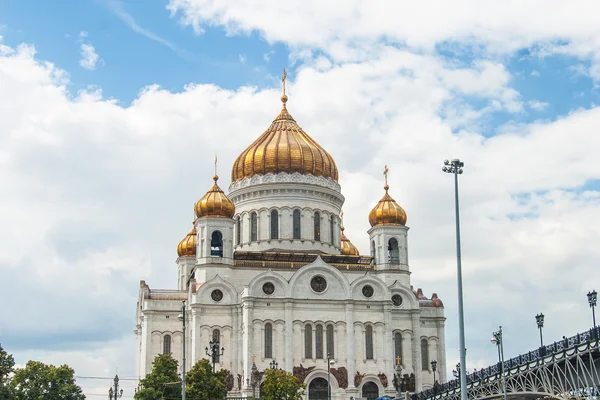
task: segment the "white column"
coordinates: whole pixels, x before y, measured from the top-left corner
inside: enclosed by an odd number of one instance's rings
[[[394,348],[392,342],[391,312],[389,305],[385,304],[383,308],[384,314],[384,338],[383,342],[384,346],[383,357],[384,369],[388,377],[392,377],[394,373],[394,366],[393,362],[394,356]]]
[[[347,361],[346,359],[348,374],[348,388],[354,388],[354,376],[356,371],[355,367],[354,326],[354,318],[353,314],[354,306],[353,304],[346,304],[346,333],[347,355]]]
[[[285,303],[285,355],[284,359],[285,361],[285,365],[284,369],[289,372],[293,372],[293,303],[289,301]]]
[[[188,338],[191,340],[191,359],[185,360],[194,365],[202,356],[200,339],[201,341],[200,328],[200,308],[192,308],[191,313],[192,315],[190,327],[186,327],[186,342]],[[187,353],[187,347],[186,350]]]
[[[232,335],[230,343],[231,343],[230,355],[231,363],[231,372],[234,378],[234,390],[239,390],[237,381],[238,367],[238,341],[239,335],[238,314],[236,305],[231,307],[232,323]]]
[[[437,351],[438,357],[437,362],[438,373],[436,376],[440,383],[444,383],[446,380],[446,362],[445,343],[444,320],[443,318],[439,318],[436,322],[437,326],[438,346]]]
[[[252,355],[253,351],[252,347],[253,339],[253,301],[246,301],[243,305],[243,327],[244,331],[243,336],[244,369],[243,384],[246,385],[246,379],[250,378],[252,363]],[[249,390],[249,386],[245,388]]]
[[[420,314],[419,310],[413,310],[411,314],[412,320],[413,342],[413,367],[415,375],[416,385],[416,391],[419,392],[422,390],[422,374],[421,355],[420,332]]]
[[[152,363],[152,345],[151,336],[150,317],[149,315],[144,315],[142,325],[142,350],[140,366],[140,374],[143,378],[150,371]]]

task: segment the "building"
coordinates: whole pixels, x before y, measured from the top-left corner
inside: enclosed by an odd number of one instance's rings
[[[342,210],[344,200],[338,180],[338,170],[332,157],[296,123],[286,108],[287,97],[284,92],[282,110],[265,132],[239,155],[233,166],[228,196],[219,187],[216,173],[213,186],[195,205],[196,218],[190,231],[177,246],[178,290],[153,289],[141,280],[137,311],[136,334],[138,350],[137,368],[141,378],[151,370],[154,356],[169,351],[182,362],[182,323],[178,318],[184,300],[186,312],[186,367],[188,371],[198,359],[208,358],[205,350],[211,340],[218,341],[225,352],[216,359],[216,367],[230,370],[228,389],[231,396],[252,395],[251,370],[263,371],[275,364],[299,377],[307,386],[306,399],[327,399],[327,357],[331,357],[331,381],[332,399],[369,398],[395,393],[393,382],[397,359],[401,364],[404,384],[411,392],[432,387],[434,375],[430,361],[437,361],[437,381],[446,377],[443,304],[435,293],[429,299],[411,286],[408,252],[406,213],[390,195],[386,170],[383,196],[368,214],[370,255],[361,255],[344,233]]]

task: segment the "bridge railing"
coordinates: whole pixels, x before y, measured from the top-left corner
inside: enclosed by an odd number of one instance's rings
[[[504,365],[505,377],[520,372],[524,366],[528,366],[532,363],[537,363],[548,357],[552,357],[569,349],[577,347],[581,345],[597,341],[600,337],[600,327],[596,327],[568,338],[565,337],[561,340],[517,356],[505,361]],[[500,379],[501,362],[481,369],[481,370],[467,375],[467,388],[477,385]],[[436,384],[434,387],[413,395],[412,400],[423,400],[443,395],[447,392],[454,392],[460,389],[460,380],[457,378],[442,384]]]

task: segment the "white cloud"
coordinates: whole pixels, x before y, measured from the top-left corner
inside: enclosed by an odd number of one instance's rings
[[[81,51],[81,58],[79,63],[81,67],[90,70],[94,70],[100,60],[99,56],[96,52],[94,45],[82,43],[80,47]]]
[[[246,62],[246,56],[242,54],[239,54],[238,57],[240,63],[245,64]]]
[[[533,109],[537,111],[542,111],[548,107],[549,103],[536,100],[530,100],[532,101],[528,101],[528,106]]]

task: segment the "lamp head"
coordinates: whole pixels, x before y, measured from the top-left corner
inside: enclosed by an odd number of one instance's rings
[[[538,328],[542,328],[544,323],[544,316],[542,313],[535,315],[536,321]]]
[[[597,299],[597,293],[594,289],[592,292],[588,292],[587,296],[590,307],[592,307],[596,305]]]
[[[499,342],[498,338],[494,335],[490,340],[492,344],[496,344],[496,346]]]
[[[178,320],[181,321],[183,321],[184,318],[182,313],[181,312],[178,316]]]

